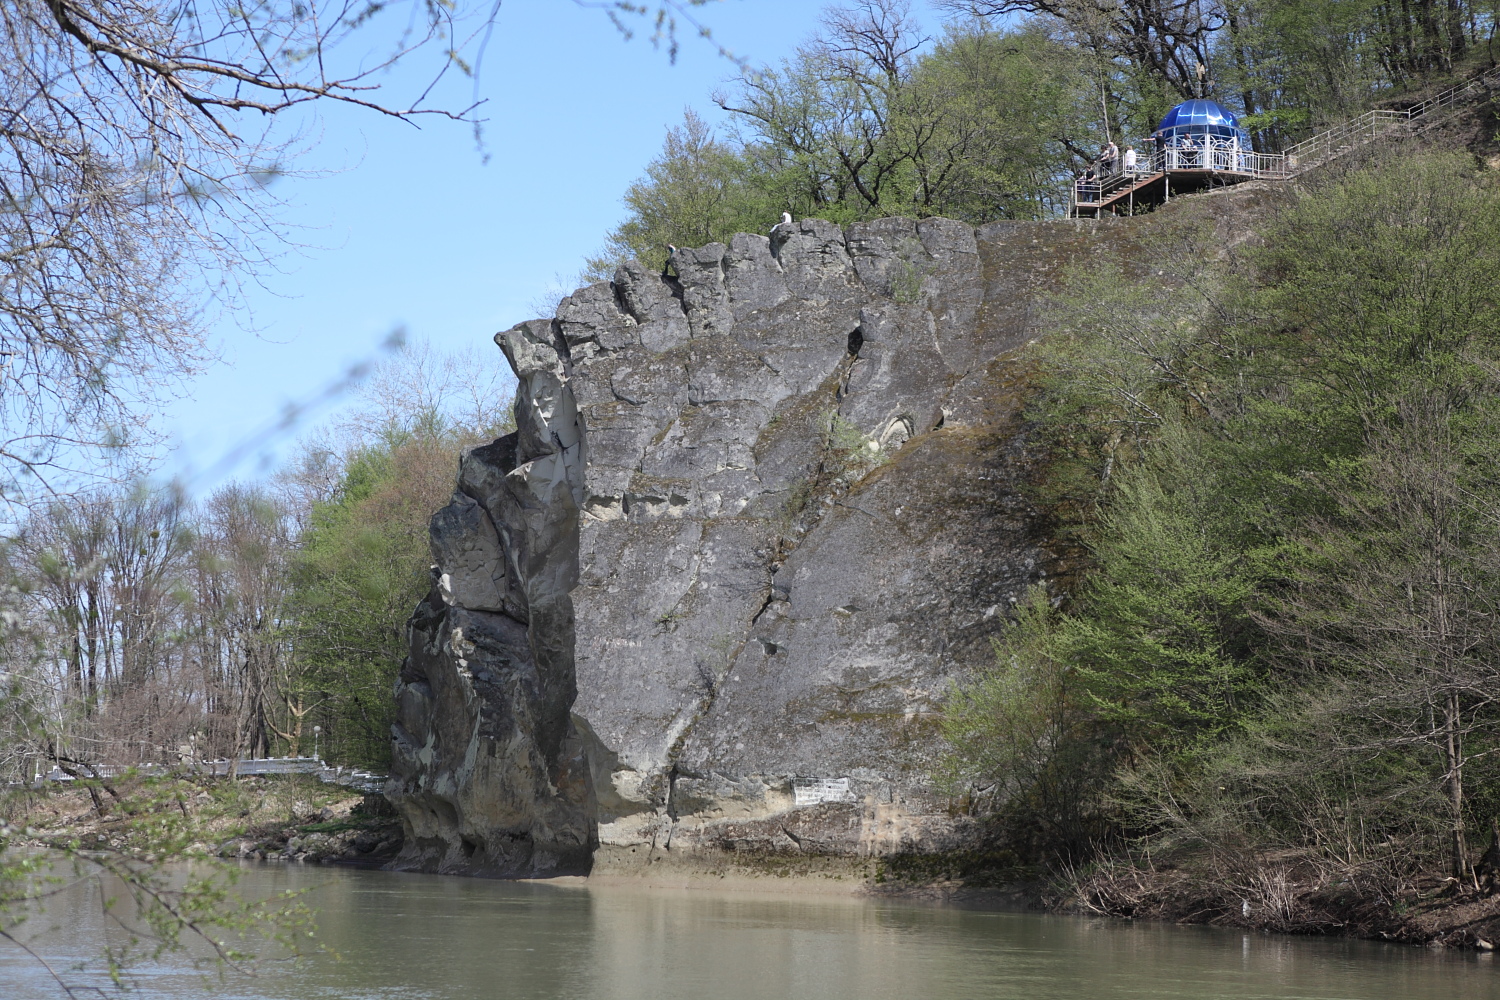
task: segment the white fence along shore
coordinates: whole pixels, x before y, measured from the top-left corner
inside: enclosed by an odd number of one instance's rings
[[[139,774],[158,775],[176,771],[215,777],[242,776],[261,776],[303,774],[317,776],[322,782],[345,786],[369,793],[381,791],[386,780],[385,776],[350,767],[330,766],[317,757],[244,758],[236,761],[224,759],[196,761],[192,760],[171,766],[151,763],[134,765],[94,764],[70,764],[69,769],[81,777],[114,778],[132,771]],[[68,783],[77,779],[58,766],[35,776],[31,787],[39,787],[45,782]]]

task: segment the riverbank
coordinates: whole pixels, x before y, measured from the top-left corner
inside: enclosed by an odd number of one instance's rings
[[[377,868],[395,857],[401,846],[401,824],[382,796],[361,794],[305,776],[249,776],[230,781],[191,775],[128,775],[108,780],[12,791],[0,803],[0,815],[28,831],[24,843],[40,847],[74,846],[86,850],[112,850],[130,854],[172,854],[357,865]]]
[[[723,891],[758,895],[872,896],[1244,929],[1296,935],[1357,938],[1427,946],[1492,951],[1500,942],[1500,895],[1462,888],[1436,874],[1397,882],[1357,873],[1334,877],[1296,859],[1269,855],[1227,866],[1192,858],[1171,864],[1110,860],[1063,878],[1023,877],[984,853],[866,858],[744,852],[684,855],[654,851],[648,856],[601,854],[591,876],[544,880],[549,884]],[[160,849],[162,815],[174,818],[173,842],[184,855],[379,868],[394,859],[401,846],[401,823],[384,800],[298,776],[212,781],[176,776],[121,779],[108,788],[58,787],[9,794],[0,814],[30,831],[27,843],[45,848],[71,843],[81,848],[144,852]]]
[[[1169,859],[1105,856],[1075,869],[1044,874],[1005,865],[1003,857],[983,852],[958,852],[943,856],[902,856],[882,862],[882,883],[872,891],[903,896],[923,896],[976,904],[1018,904],[1048,912],[1240,929],[1291,935],[1354,938],[1433,947],[1493,951],[1500,942],[1500,895],[1491,881],[1481,890],[1436,873],[1396,875],[1382,868],[1335,870],[1302,854],[1267,852],[1251,855],[1184,852]]]
[[[1427,946],[1493,951],[1500,942],[1500,894],[1433,873],[1394,878],[1387,873],[1356,870],[1332,873],[1296,856],[1268,854],[1228,863],[1200,856],[1169,865],[1117,861],[1100,863],[1047,895],[1043,901],[1059,911],[1249,929],[1299,935],[1342,936]]]
[[[975,851],[865,859],[785,855],[724,854],[711,857],[654,858],[631,869],[617,859],[579,884],[790,894],[845,894],[938,902],[990,909],[1019,910],[1249,930],[1287,935],[1361,939],[1430,947],[1493,951],[1500,942],[1500,893],[1464,888],[1438,874],[1395,880],[1380,872],[1349,872],[1338,876],[1287,855],[1266,854],[1228,864],[1222,859],[1185,856],[1168,865],[1107,859],[1073,872],[1046,876],[1005,864],[1006,857]]]

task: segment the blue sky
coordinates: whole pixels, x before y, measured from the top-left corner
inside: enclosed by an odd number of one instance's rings
[[[559,276],[570,279],[623,215],[620,195],[661,147],[664,132],[690,105],[716,124],[724,119],[708,95],[735,71],[716,48],[685,30],[675,66],[642,33],[626,42],[602,12],[567,0],[504,0],[480,78],[489,160],[484,163],[467,125],[430,120],[421,130],[354,109],[325,108],[313,126],[319,141],[298,165],[321,176],[281,180],[275,189],[305,245],[248,294],[252,328],[226,317],[214,333],[225,361],[185,386],[185,397],[163,414],[162,426],[175,443],[162,474],[190,477],[197,492],[227,478],[258,478],[291,452],[289,434],[255,446],[234,467],[222,468],[223,458],[274,420],[289,403],[311,397],[359,360],[371,357],[396,327],[446,349],[480,345],[498,366],[504,362],[488,340],[494,332],[527,318]],[[777,62],[817,27],[819,0],[728,0],[700,9],[716,40],[754,63]],[[455,81],[444,103],[459,104],[472,92],[470,81]],[[302,421],[299,431],[333,416],[335,407],[326,405]],[[940,20],[917,2],[924,27],[936,34]]]

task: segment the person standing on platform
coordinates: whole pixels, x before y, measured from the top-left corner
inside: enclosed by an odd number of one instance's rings
[[[1123,171],[1128,175],[1135,175],[1137,168],[1137,154],[1134,146],[1127,146],[1123,155]]]
[[[1197,146],[1194,137],[1190,134],[1181,136],[1177,143],[1179,150],[1179,169],[1195,169],[1198,165],[1196,158]]]

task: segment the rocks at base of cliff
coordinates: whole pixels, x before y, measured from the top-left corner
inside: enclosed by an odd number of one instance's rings
[[[945,798],[912,788],[910,782],[894,782],[872,769],[857,769],[853,777],[826,779],[710,772],[699,776],[675,770],[669,777],[665,808],[659,812],[638,811],[603,828],[596,871],[623,874],[646,863],[711,870],[728,860],[874,858],[899,854],[924,854],[960,849],[979,838],[978,823],[970,817],[953,815]],[[608,816],[611,803],[601,802],[601,814]]]

